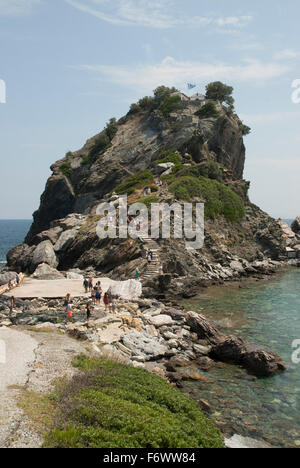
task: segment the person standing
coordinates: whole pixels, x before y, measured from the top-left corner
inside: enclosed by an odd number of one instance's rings
[[[91,297],[93,305],[97,304],[96,303],[96,289],[94,288],[92,288],[91,293]]]
[[[64,303],[64,305],[66,308],[71,301],[71,297],[70,293],[68,293],[65,298]]]
[[[85,291],[86,295],[88,293],[89,287],[89,283],[87,279],[85,277],[83,284]]]
[[[93,279],[91,276],[89,279],[89,291],[91,292],[93,289]]]
[[[99,306],[100,305],[101,297],[102,293],[101,295],[101,288],[97,287],[96,292],[96,302]]]
[[[12,316],[13,310],[15,306],[15,298],[13,295],[11,298],[10,296],[9,303],[9,316]]]
[[[71,302],[67,305],[66,310],[67,317],[66,319],[66,323],[67,325],[68,321],[72,321],[73,324],[74,322],[72,309],[72,305]]]
[[[135,271],[136,280],[140,281],[139,280],[140,278],[139,275],[139,268],[137,267]]]
[[[162,275],[163,275],[163,266],[161,262],[159,265],[159,274]]]
[[[105,306],[105,311],[107,311],[107,309],[109,302],[109,297],[107,291],[104,295],[103,301]]]

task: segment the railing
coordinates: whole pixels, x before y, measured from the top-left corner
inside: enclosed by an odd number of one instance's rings
[[[9,287],[9,283],[6,284],[2,286],[0,286],[0,295],[4,294],[9,291],[21,285],[24,280],[24,276],[21,272],[18,276],[19,280],[19,282],[18,284],[16,280],[12,281],[11,282]]]

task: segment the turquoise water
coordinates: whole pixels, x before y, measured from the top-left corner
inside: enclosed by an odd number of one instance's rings
[[[23,242],[26,235],[29,230],[32,220],[0,220],[0,268],[5,265],[6,261],[6,253],[13,247]]]
[[[292,364],[292,342],[300,337],[300,269],[292,268],[267,281],[242,283],[242,290],[239,285],[210,288],[198,297],[188,301],[185,305],[188,309],[200,312],[217,321],[226,333],[240,336],[246,340],[278,352],[290,367],[288,371],[280,375],[266,379],[254,379],[247,374],[245,370],[226,364],[218,364],[216,368],[204,375],[211,381],[207,383],[186,383],[185,388],[193,398],[206,400],[211,404],[214,416],[220,426],[225,430],[267,441],[277,447],[300,447],[300,365]]]

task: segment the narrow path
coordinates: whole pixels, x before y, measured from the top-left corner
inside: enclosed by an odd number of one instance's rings
[[[75,355],[87,352],[86,343],[78,341],[68,336],[52,332],[47,333],[23,330],[0,328],[0,339],[6,344],[6,362],[0,365],[0,448],[40,448],[44,438],[18,405],[18,401],[24,390],[40,394],[49,393],[53,390],[53,382],[58,379],[64,377],[70,378],[76,371],[72,365],[72,361]]]
[[[35,359],[35,351],[38,346],[38,342],[30,336],[22,332],[16,331],[11,329],[1,328],[0,331],[1,348],[0,365],[0,448],[6,447],[8,439],[17,426],[19,421],[22,416],[22,411],[16,406],[15,398],[17,395],[17,388],[26,385],[31,367]]]

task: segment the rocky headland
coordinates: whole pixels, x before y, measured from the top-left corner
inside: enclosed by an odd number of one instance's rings
[[[174,91],[160,86],[152,98],[146,98],[132,106],[128,114],[118,121],[111,119],[104,130],[87,141],[80,150],[68,153],[51,166],[52,174],[47,182],[38,211],[34,212],[34,221],[24,243],[13,248],[7,255],[7,264],[2,283],[19,271],[37,280],[82,279],[86,277],[105,277],[119,281],[134,280],[138,268],[142,287],[140,293],[126,298],[121,291],[113,291],[117,297],[117,314],[107,313],[102,305],[95,308],[91,319],[87,322],[85,311],[89,296],[76,297],[73,302],[76,323],[64,325],[66,316],[62,299],[17,299],[13,315],[8,317],[7,299],[0,297],[0,326],[51,331],[89,342],[96,354],[107,353],[137,368],[144,368],[161,376],[181,389],[183,380],[204,380],[208,378],[196,370],[208,371],[219,361],[231,363],[245,368],[254,378],[271,376],[287,368],[279,356],[271,351],[255,347],[234,336],[225,336],[216,324],[204,317],[178,305],[180,299],[194,296],[205,286],[252,277],[261,278],[272,274],[291,257],[291,251],[300,256],[300,219],[295,220],[291,228],[280,220],[276,221],[250,202],[248,195],[250,183],[244,180],[245,148],[243,139],[248,129],[230,107],[217,100],[206,100],[206,104],[196,100],[182,101],[178,95],[174,100]],[[186,239],[153,239],[149,238],[125,239],[99,239],[96,229],[99,218],[96,208],[103,202],[117,204],[119,196],[127,193],[129,206],[138,201],[147,204],[162,202],[166,203],[205,202],[205,243],[200,250],[186,249]],[[148,265],[146,252],[151,249],[154,260]],[[163,274],[159,274],[158,264],[163,265]],[[206,402],[199,402],[205,411]]]
[[[38,211],[34,212],[34,221],[24,243],[12,249],[7,255],[8,269],[32,274],[42,262],[60,271],[76,268],[83,270],[90,269],[112,278],[122,280],[134,277],[136,266],[140,270],[145,296],[163,298],[169,291],[172,296],[190,296],[207,283],[213,281],[222,282],[243,276],[267,274],[274,272],[280,262],[286,260],[287,239],[281,225],[250,202],[248,196],[249,182],[243,179],[245,152],[243,137],[246,133],[245,126],[233,110],[217,101],[209,101],[215,108],[213,112],[206,110],[202,102],[195,100],[177,101],[168,88],[160,87],[155,92],[154,98],[146,98],[131,107],[129,113],[118,121],[111,119],[104,130],[87,141],[80,150],[69,153],[51,166],[52,174],[47,182]],[[99,218],[96,213],[98,205],[103,202],[116,203],[120,194],[127,194],[129,205],[139,200],[148,203],[164,202],[170,205],[174,202],[205,202],[205,243],[201,250],[189,250],[185,248],[185,239],[99,239],[96,228]],[[156,252],[156,265],[161,262],[166,275],[164,279],[157,277],[157,268],[148,269],[145,251],[149,248]],[[144,197],[146,188],[151,189],[151,196]],[[157,185],[158,178],[164,185]]]

